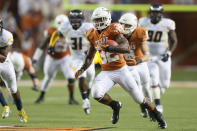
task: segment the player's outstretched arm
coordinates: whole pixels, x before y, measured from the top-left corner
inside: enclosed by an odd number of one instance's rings
[[[170,30],[168,34],[169,38],[169,51],[172,53],[175,49],[177,45],[178,42],[176,32],[174,30]]]
[[[115,40],[118,44],[118,46],[110,46],[106,47],[105,51],[115,53],[130,53],[130,49],[128,41],[123,35],[124,34],[119,34],[115,36]]]
[[[140,47],[143,53],[143,56],[135,62],[137,62],[137,64],[138,64],[142,62],[148,61],[150,55],[148,46],[146,42],[146,40],[144,40],[141,45],[141,47]]]
[[[84,63],[81,68],[81,69],[76,72],[75,75],[76,78],[84,72],[91,64],[93,60],[94,56],[96,52],[96,50],[91,42],[89,50],[85,59]]]

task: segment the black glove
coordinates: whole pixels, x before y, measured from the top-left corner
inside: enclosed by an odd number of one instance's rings
[[[50,46],[48,49],[48,54],[52,55],[53,57],[54,53],[55,55],[54,48]]]
[[[171,52],[169,51],[167,51],[164,55],[163,53],[161,60],[164,62],[168,61],[169,57],[171,56]]]
[[[57,31],[57,34],[61,37],[63,37],[63,34],[59,31]]]

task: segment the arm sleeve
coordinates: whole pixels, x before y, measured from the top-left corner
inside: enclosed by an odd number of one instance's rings
[[[176,28],[175,22],[173,20],[169,19],[168,22],[168,29],[171,30],[175,30]]]

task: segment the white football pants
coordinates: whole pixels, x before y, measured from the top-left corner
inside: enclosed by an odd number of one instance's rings
[[[137,84],[132,75],[129,71],[126,65],[120,69],[111,71],[102,71],[96,76],[92,90],[92,94],[93,98],[103,98],[105,94],[106,93],[117,83],[126,91],[128,92],[130,96],[134,99],[136,103],[140,104],[143,102],[144,98],[143,94],[138,87]]]

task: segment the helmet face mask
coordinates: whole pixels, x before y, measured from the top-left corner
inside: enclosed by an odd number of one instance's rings
[[[81,27],[81,26],[83,22],[84,18],[82,11],[78,10],[71,10],[69,16],[69,20],[71,25],[74,30],[76,30]]]
[[[124,29],[124,33],[125,35],[129,35],[137,28],[137,24],[138,22],[137,17],[133,14],[129,13],[125,13],[127,14],[122,15],[120,19],[119,18],[119,22],[122,26],[123,24]]]
[[[155,24],[157,23],[162,19],[163,15],[163,7],[159,4],[154,4],[152,5],[151,6],[149,11],[149,15],[152,23]]]
[[[111,24],[111,15],[109,10],[103,7],[98,7],[100,8],[96,8],[93,13],[91,19],[96,30],[102,30],[104,29]]]

